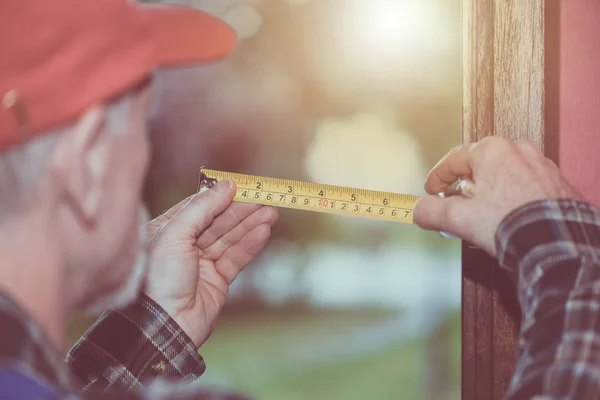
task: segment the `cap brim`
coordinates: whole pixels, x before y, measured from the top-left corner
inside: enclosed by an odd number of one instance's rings
[[[147,18],[151,27],[156,50],[156,62],[158,67],[180,66],[191,65],[199,63],[220,60],[233,52],[236,46],[237,36],[235,32],[228,24],[209,14],[189,7],[181,6],[148,6],[139,7]]]

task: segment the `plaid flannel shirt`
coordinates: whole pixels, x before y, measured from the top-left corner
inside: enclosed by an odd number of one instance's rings
[[[569,200],[546,200],[532,203],[515,210],[502,221],[496,235],[499,263],[510,272],[516,282],[524,319],[519,343],[517,368],[507,395],[508,399],[560,400],[600,398],[600,209],[585,203]],[[191,382],[203,373],[205,366],[190,340],[164,311],[148,297],[142,297],[127,310],[106,312],[70,352],[65,363],[56,356],[38,326],[10,298],[0,296],[0,366],[11,366],[27,373],[36,382],[61,390],[61,398],[102,399],[195,399],[232,400],[240,397],[203,390]],[[166,385],[160,378],[171,378],[183,383],[178,385]],[[0,382],[0,395],[4,391]]]
[[[244,400],[248,399],[235,394],[210,390],[200,387],[196,381],[205,371],[205,364],[191,340],[160,306],[146,296],[141,296],[134,304],[123,310],[110,310],[104,313],[69,352],[65,361],[59,357],[38,325],[14,302],[7,296],[0,294],[0,367],[16,373],[5,375],[11,378],[22,374],[29,384],[46,390],[50,399],[153,399]],[[0,399],[6,399],[7,391],[16,389],[2,387],[2,373],[0,373]],[[13,378],[12,386],[17,386]]]
[[[600,209],[591,205],[571,200],[536,201],[513,212],[502,221],[496,234],[496,245],[500,265],[509,271],[517,285],[519,300],[523,315],[522,326],[518,343],[517,366],[507,394],[508,399],[560,400],[575,399],[600,399]]]

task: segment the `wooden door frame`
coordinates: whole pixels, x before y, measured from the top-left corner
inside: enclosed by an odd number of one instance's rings
[[[558,80],[557,46],[558,40],[558,2],[546,2],[542,0],[463,0],[463,143],[476,141],[488,135],[502,136],[514,139],[530,139],[542,148],[546,155],[557,161],[558,145],[557,122],[545,117],[558,118],[558,86],[551,83]],[[500,400],[504,397],[515,367],[515,353],[521,315],[513,284],[496,264],[495,260],[482,251],[462,243],[462,400]],[[552,23],[551,34],[544,29]],[[546,87],[551,101],[546,102]],[[545,130],[546,122],[554,129]]]

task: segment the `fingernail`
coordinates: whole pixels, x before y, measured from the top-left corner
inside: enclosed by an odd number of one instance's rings
[[[465,197],[470,198],[474,196],[476,188],[474,182],[469,180],[461,180],[459,184],[459,187],[460,191]]]
[[[215,190],[219,192],[226,192],[233,187],[234,183],[233,180],[229,179],[226,179],[221,181],[215,186]]]
[[[446,238],[454,239],[458,239],[460,238],[456,236],[448,233],[447,232],[439,231],[438,234],[443,237]]]

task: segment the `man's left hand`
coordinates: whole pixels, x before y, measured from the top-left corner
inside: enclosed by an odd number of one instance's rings
[[[227,298],[229,286],[241,271],[256,258],[269,239],[271,225],[277,220],[277,208],[232,201],[235,193],[235,184],[230,181],[221,181],[209,190],[189,197],[147,224],[148,232],[149,270],[144,292],[168,312],[198,347],[206,341],[212,332]]]

